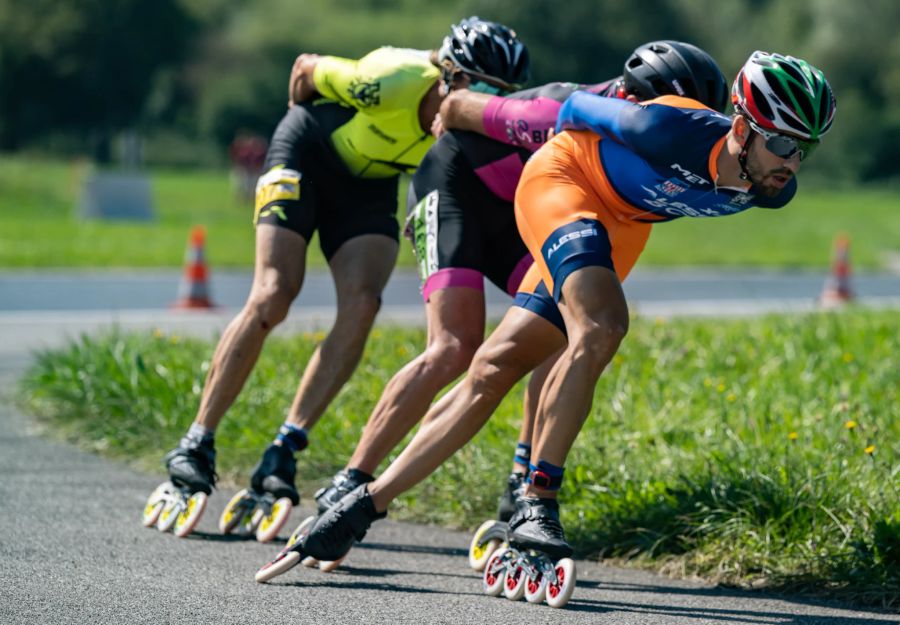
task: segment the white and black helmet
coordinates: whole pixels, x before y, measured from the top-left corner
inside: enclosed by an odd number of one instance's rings
[[[459,70],[471,75],[474,79],[493,83],[507,91],[517,90],[529,79],[530,60],[527,48],[517,37],[514,31],[499,23],[483,20],[476,16],[471,16],[451,26],[451,34],[444,38],[442,45],[438,52],[438,60],[442,65],[451,64]]]

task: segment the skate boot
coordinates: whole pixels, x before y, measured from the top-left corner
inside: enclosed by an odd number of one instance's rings
[[[335,505],[346,495],[360,485],[373,481],[374,477],[357,469],[346,469],[338,472],[332,479],[332,484],[317,491],[314,496],[317,503],[317,514],[321,515]],[[309,516],[302,521],[290,536],[287,546],[292,545],[306,536],[316,520],[316,516]],[[303,564],[308,567],[317,567],[326,572],[330,572],[339,565],[340,561],[326,561],[322,562],[310,556],[303,559]]]
[[[332,479],[332,484],[317,491],[314,496],[317,503],[318,513],[320,515],[335,505],[346,495],[362,484],[368,483],[374,480],[373,476],[357,469],[347,469],[338,472]]]
[[[386,517],[386,512],[378,513],[364,483],[345,496],[334,506],[316,518],[308,534],[296,543],[287,547],[271,562],[260,569],[254,578],[259,582],[265,582],[285,572],[298,564],[303,557],[311,557],[322,562],[341,562],[356,541],[362,541],[373,521]]]
[[[211,439],[200,439],[185,437],[180,441],[179,447],[169,452],[164,459],[171,480],[158,486],[147,500],[142,518],[142,524],[148,527],[155,525],[161,532],[172,529],[176,536],[185,537],[191,533],[205,510],[207,499],[217,480],[215,469],[215,451]]]
[[[574,591],[576,576],[574,561],[569,558],[573,552],[571,547],[566,541],[559,519],[559,508],[556,499],[542,499],[522,496],[516,499],[516,510],[509,522],[507,537],[509,547],[496,550],[485,566],[483,577],[483,589],[486,594],[496,596],[502,593],[510,600],[518,600],[524,596],[528,602],[537,603],[545,601],[552,607],[564,607]]]
[[[471,541],[468,555],[470,567],[476,571],[481,572],[493,552],[505,544],[506,539],[507,523],[515,511],[515,498],[523,493],[525,485],[525,474],[513,471],[508,478],[506,488],[500,497],[498,507],[498,519],[485,521],[476,531]]]
[[[243,536],[254,534],[259,542],[267,542],[275,538],[286,522],[291,511],[299,502],[300,498],[295,486],[296,462],[291,451],[282,445],[269,444],[251,477],[251,488],[242,490],[232,497],[219,519],[219,529],[224,535],[234,531]]]

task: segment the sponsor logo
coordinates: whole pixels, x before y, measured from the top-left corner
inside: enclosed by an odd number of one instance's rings
[[[570,232],[563,235],[549,248],[546,254],[546,258],[549,260],[552,255],[563,245],[573,240],[595,236],[599,236],[596,227],[590,227]]]
[[[656,185],[655,189],[668,196],[673,197],[685,192],[687,188],[676,183],[674,180],[670,179]]]
[[[678,171],[684,179],[693,184],[704,185],[704,184],[708,185],[710,182],[698,175],[697,175],[675,163],[671,165],[671,169]]]
[[[743,206],[747,204],[755,197],[751,194],[743,193],[738,193],[728,202],[732,205]]]
[[[357,101],[362,108],[380,105],[380,82],[376,81],[368,82],[356,79],[350,83],[348,90],[350,98]]]
[[[380,138],[392,144],[397,144],[397,139],[390,136],[383,132],[383,131],[373,124],[369,124],[368,128],[371,132]]]

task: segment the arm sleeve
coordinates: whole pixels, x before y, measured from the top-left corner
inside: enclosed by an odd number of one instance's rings
[[[495,96],[487,103],[483,116],[483,122],[487,135],[494,140],[533,151],[537,150],[548,138],[549,130],[553,128],[561,105],[558,101],[544,97],[524,100]]]
[[[332,56],[326,56],[319,59],[314,70],[313,79],[316,89],[322,96],[348,106],[360,109],[359,102],[351,97],[351,84],[358,80],[358,61]]]
[[[620,143],[625,143],[621,121],[622,113],[630,108],[639,108],[635,104],[619,98],[611,98],[598,96],[584,92],[576,92],[567,99],[560,110],[555,131],[560,132],[564,130],[590,130],[601,136],[615,140]]]

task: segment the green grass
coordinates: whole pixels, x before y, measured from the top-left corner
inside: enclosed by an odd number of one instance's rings
[[[251,268],[254,245],[250,203],[236,199],[225,171],[151,171],[153,193],[158,219],[151,223],[84,221],[77,217],[77,202],[87,167],[83,164],[0,156],[0,267],[181,267],[191,225],[200,224],[207,226],[207,258],[212,267]],[[725,219],[682,219],[656,227],[640,263],[640,267],[698,265],[824,268],[829,264],[833,239],[839,232],[849,233],[852,243],[851,257],[855,267],[870,269],[884,268],[890,254],[900,254],[900,193],[875,189],[821,190],[808,185],[791,205],[780,211],[753,210]],[[410,245],[403,241],[399,263],[408,267],[414,266]],[[311,246],[310,265],[322,266],[324,262],[316,244]]]
[[[581,556],[603,556],[734,584],[829,594],[863,603],[890,606],[900,603],[900,373],[896,314],[850,310],[839,314],[769,317],[751,320],[655,322],[638,318],[618,355],[597,386],[594,408],[570,456],[562,499],[566,530]],[[159,333],[86,337],[62,350],[41,354],[20,385],[28,407],[69,439],[95,450],[160,470],[160,458],[189,425],[195,412],[213,345]],[[391,516],[472,528],[493,515],[496,499],[505,482],[517,432],[522,386],[508,397],[478,436],[424,483],[394,503]],[[302,368],[322,334],[270,340],[248,384],[217,433],[221,474],[241,483],[282,420]],[[310,448],[300,456],[299,476],[307,494],[324,482],[350,454],[363,424],[389,376],[423,347],[423,331],[376,328],[361,366],[313,432]]]

